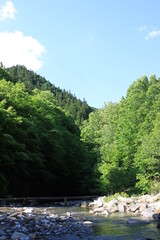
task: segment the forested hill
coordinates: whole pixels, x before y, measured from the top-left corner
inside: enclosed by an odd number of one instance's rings
[[[51,196],[88,194],[94,187],[92,180],[94,181],[93,175],[93,171],[96,160],[92,153],[89,153],[87,149],[80,139],[79,128],[75,124],[73,118],[64,111],[58,104],[53,94],[49,91],[42,91],[36,88],[32,90],[28,91],[23,83],[15,82],[11,77],[4,69],[0,68],[0,196],[12,195],[13,196]]]
[[[125,97],[123,97],[119,103],[112,103],[112,102],[95,112],[90,114],[89,119],[84,124],[81,133],[83,139],[92,151],[99,153],[98,162],[98,170],[101,174],[100,181],[100,187],[104,193],[112,192],[126,191],[129,193],[136,193],[134,192],[155,194],[160,191],[160,79],[158,79],[153,75],[149,79],[145,76],[138,79],[129,87]]]
[[[6,70],[0,68],[0,196],[4,196],[11,193],[13,196],[32,195],[51,195],[102,194],[106,194],[118,192],[124,192],[129,194],[138,193],[156,193],[160,191],[160,79],[156,79],[154,75],[149,79],[145,76],[138,79],[128,88],[126,95],[117,103],[110,102],[102,108],[90,113],[88,120],[82,121],[87,116],[87,109],[93,110],[86,103],[78,100],[72,95],[55,87],[43,78],[24,67],[17,66]],[[83,125],[79,128],[76,125],[72,117],[64,112],[65,107],[69,113],[70,106],[74,106],[77,111],[75,118],[78,123]],[[85,117],[81,115],[80,109],[83,109],[82,113],[86,113]],[[58,101],[63,105],[64,110],[60,107]],[[76,108],[79,101],[80,108]],[[57,96],[61,96],[59,100]]]
[[[52,92],[57,100],[59,105],[67,112],[72,116],[78,126],[80,126],[84,120],[88,119],[89,114],[94,110],[93,108],[89,106],[85,100],[81,101],[81,100],[76,98],[73,94],[65,90],[60,89],[60,88],[55,86],[48,81],[43,77],[39,75],[34,72],[29,70],[24,66],[17,65],[6,69],[7,73],[10,75],[14,82],[24,83],[27,90],[30,91],[36,88],[40,90],[48,90]]]

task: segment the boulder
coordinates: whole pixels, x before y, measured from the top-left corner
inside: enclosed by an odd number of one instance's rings
[[[157,221],[160,221],[160,213],[155,213],[151,216]]]
[[[132,218],[128,218],[126,222],[128,223],[126,224],[135,225],[142,225],[140,224],[144,225],[142,224],[147,224],[150,222],[146,220],[136,219]]]
[[[118,206],[112,206],[114,207],[109,207],[111,208],[107,209],[109,213],[113,213],[118,212]]]
[[[25,234],[18,232],[16,232],[16,231],[12,234],[11,239],[20,240],[29,240],[29,236]]]
[[[104,208],[102,207],[98,208],[94,208],[93,211],[94,213],[99,212],[103,212],[104,210]]]
[[[103,199],[102,198],[98,198],[98,200],[94,200],[94,205],[96,205],[98,207],[102,207],[103,205]]]
[[[159,212],[160,214],[160,201],[158,201],[150,204],[148,204],[148,207],[152,208],[155,212],[156,213],[158,213]]]
[[[141,203],[139,208],[140,212],[141,212],[145,211],[148,207],[149,206],[145,203]]]
[[[149,203],[153,203],[154,201],[152,196],[147,194],[142,196],[141,196],[138,201],[138,202]]]
[[[94,223],[90,221],[84,221],[83,224],[88,225],[92,225]]]
[[[106,210],[104,210],[101,214],[105,216],[108,216],[109,214],[110,213]]]
[[[140,206],[141,205],[134,202],[133,202],[131,203],[129,208],[131,212],[137,212],[135,211],[139,210]]]
[[[125,212],[126,210],[126,205],[125,207],[124,203],[119,203],[118,206],[118,211],[121,212]]]
[[[143,211],[141,212],[143,213],[141,213],[143,217],[148,218],[152,218],[154,213],[155,212],[151,209],[153,208],[149,208]]]
[[[153,197],[153,201],[155,202],[159,200],[160,200],[160,193],[159,193]]]
[[[105,207],[108,209],[110,209],[110,208],[118,205],[118,201],[114,199],[111,200],[107,203],[105,203]]]

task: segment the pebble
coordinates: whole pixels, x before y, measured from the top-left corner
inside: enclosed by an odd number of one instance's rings
[[[42,210],[39,212],[34,211],[34,208],[24,208],[20,210],[19,208],[0,208],[0,239],[6,240],[10,239],[27,240],[45,239],[49,240],[56,239],[65,239],[69,240],[87,239],[94,234],[92,228],[88,226],[92,223],[86,220],[88,219],[82,219],[82,216],[73,216],[68,212],[59,215],[55,214],[51,211],[46,212],[46,209]],[[68,236],[68,238],[65,237]]]

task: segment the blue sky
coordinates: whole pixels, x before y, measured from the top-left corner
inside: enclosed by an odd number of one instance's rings
[[[11,0],[13,1],[0,0],[0,61],[7,67],[18,64],[21,64],[43,76],[56,86],[70,91],[81,99],[85,98],[89,105],[99,108],[110,101],[117,102],[125,95],[128,88],[136,79],[144,75],[148,77],[155,74],[158,79],[160,76],[160,0],[53,0],[47,0],[43,1],[35,0]]]

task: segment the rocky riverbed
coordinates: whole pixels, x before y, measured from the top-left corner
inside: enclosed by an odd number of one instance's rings
[[[99,198],[88,205],[91,208],[90,213],[96,215],[102,215],[107,217],[108,216],[116,212],[123,213],[129,213],[133,215],[134,216],[141,216],[142,220],[142,222],[139,219],[128,219],[127,222],[129,224],[142,223],[146,223],[146,224],[153,220],[153,219],[157,221],[157,228],[160,228],[160,193],[154,196],[149,195],[145,195],[137,197],[131,197],[129,198],[120,196],[120,195],[116,197],[108,197],[110,198],[104,197],[99,197]]]
[[[56,208],[50,207],[45,208],[43,207],[35,208],[37,207],[0,207],[0,239],[18,239],[22,240],[45,239],[51,240],[56,239],[90,239],[93,235],[93,231],[91,227],[92,223],[85,217],[74,215],[68,212],[65,212],[60,214],[56,214]]]
[[[30,206],[24,207],[13,204],[9,206],[4,206],[0,207],[0,240],[7,240],[11,239],[16,240],[36,240],[40,239],[47,240],[117,240],[133,239],[140,240],[152,239],[156,240],[160,238],[155,238],[156,235],[160,236],[160,232],[155,232],[151,235],[150,229],[152,230],[152,226],[148,230],[148,232],[141,232],[141,230],[136,231],[139,224],[147,224],[154,221],[153,216],[159,223],[159,213],[156,212],[160,206],[159,195],[157,195],[157,199],[153,201],[148,197],[143,198],[143,202],[140,198],[135,199],[131,198],[125,199],[121,197],[117,199],[112,199],[108,202],[105,202],[105,198],[101,197],[91,203],[84,203],[83,207],[87,205],[90,209],[90,213],[87,209],[80,208],[80,203],[76,202],[67,203],[69,207],[65,207],[63,202],[60,207],[50,204],[46,206]],[[131,218],[126,218],[125,214],[131,213],[135,216],[142,215],[141,204],[145,206],[144,210],[150,211],[152,208],[152,216],[145,218],[142,223],[141,219]],[[107,228],[107,232],[98,234],[95,230],[98,226],[101,229],[104,224]],[[110,217],[116,213],[125,215],[121,218],[113,219]],[[126,226],[132,225],[137,227],[135,228],[130,228]],[[117,232],[121,227],[121,235]]]

